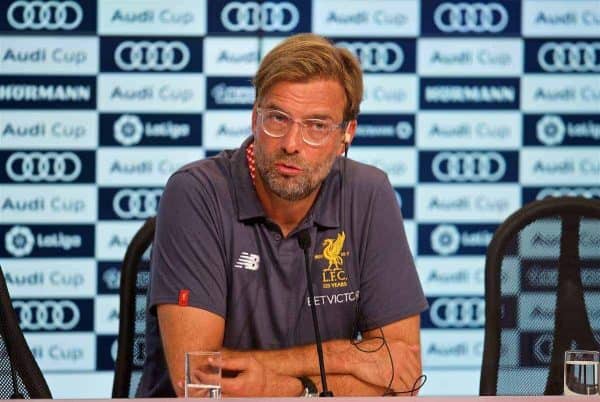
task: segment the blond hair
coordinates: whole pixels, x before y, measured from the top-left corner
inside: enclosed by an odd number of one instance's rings
[[[262,61],[253,80],[256,98],[255,103],[260,104],[263,98],[274,85],[282,81],[297,82],[307,82],[318,79],[331,79],[339,82],[345,93],[345,107],[343,115],[344,121],[354,120],[358,117],[360,103],[363,93],[362,71],[357,59],[351,52],[343,48],[335,47],[333,43],[323,37],[313,34],[298,34],[288,38],[279,44],[268,53]]]

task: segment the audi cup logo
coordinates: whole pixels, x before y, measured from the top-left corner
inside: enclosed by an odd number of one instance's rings
[[[77,155],[72,152],[28,152],[16,152],[9,157],[6,163],[6,171],[9,178],[14,181],[19,182],[29,181],[34,182],[39,182],[43,181],[48,182],[70,182],[76,179],[80,175],[82,167],[81,161]]]
[[[293,30],[299,23],[299,12],[294,4],[287,2],[274,3],[269,1],[261,3],[253,2],[240,2],[234,1],[226,5],[222,10],[220,17],[223,25],[225,29],[236,32],[241,31],[246,31],[250,32],[260,30],[268,32],[280,31],[281,32],[288,32]]]
[[[133,218],[140,219],[144,219],[156,215],[159,200],[163,190],[141,190],[123,189],[116,193],[115,197],[113,199],[113,208],[115,212],[120,218],[127,219]]]
[[[402,48],[395,43],[387,41],[385,42],[339,42],[336,46],[344,47],[348,49],[357,56],[364,71],[369,72],[392,72],[397,70],[402,66],[404,59],[404,54]]]
[[[458,251],[460,244],[460,234],[456,226],[452,225],[438,225],[432,232],[430,236],[430,243],[433,250],[434,251],[439,254],[444,255],[454,254]]]
[[[12,303],[19,319],[21,330],[68,330],[72,329],[79,323],[80,317],[80,313],[79,309],[75,303],[69,300],[59,301],[39,301],[32,300],[28,301],[16,301]]]
[[[504,6],[498,3],[471,3],[450,3],[446,2],[439,5],[434,12],[434,23],[439,30],[446,33],[455,32],[465,33],[466,32],[474,32],[479,33],[486,32],[495,33],[500,32],[505,29],[509,21],[509,16],[507,11]]]
[[[547,188],[540,190],[536,197],[536,200],[540,200],[544,199],[548,197],[561,197],[565,196],[576,197],[582,197],[592,199],[600,199],[600,188]]]
[[[432,171],[434,176],[439,180],[444,182],[455,181],[461,182],[478,181],[485,181],[492,182],[500,180],[506,172],[506,163],[502,155],[496,152],[440,152],[432,159]]]
[[[35,239],[33,233],[28,227],[22,226],[13,226],[5,235],[5,249],[11,254],[16,257],[22,257],[30,254],[32,251],[35,244]]]
[[[430,311],[430,316],[432,323],[438,327],[444,328],[453,327],[480,327],[484,325],[485,321],[485,301],[481,298],[446,298],[442,297],[437,299],[431,304]]]
[[[114,59],[117,66],[121,69],[127,71],[179,71],[185,68],[189,62],[190,58],[190,52],[187,46],[183,43],[179,41],[155,41],[157,42],[143,41],[138,42],[130,41],[124,41],[115,49]]]
[[[600,72],[600,42],[584,43],[586,42],[547,42],[539,48],[537,57],[540,67],[547,72]]]
[[[545,115],[536,123],[536,136],[540,142],[546,145],[556,145],[562,143],[566,134],[566,127],[563,121],[559,116],[553,115]]]
[[[78,27],[82,21],[83,17],[83,12],[81,6],[77,3],[73,1],[65,1],[61,2],[57,1],[16,1],[7,9],[7,18],[9,25],[16,29],[21,30],[29,29],[36,30],[72,30]]]
[[[142,139],[144,130],[142,121],[137,115],[123,115],[116,120],[113,126],[113,132],[116,140],[123,145],[128,146],[139,143]]]

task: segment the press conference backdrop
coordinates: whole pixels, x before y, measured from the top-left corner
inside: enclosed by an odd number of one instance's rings
[[[525,203],[550,196],[573,194],[600,199],[600,2],[592,0],[455,1],[377,0],[249,1],[155,0],[151,1],[83,0],[44,1],[2,0],[0,8],[0,257],[23,329],[56,397],[110,396],[117,335],[119,266],[129,240],[145,218],[154,215],[166,178],[182,164],[238,146],[250,132],[250,111],[254,95],[250,80],[262,55],[289,34],[310,31],[329,37],[358,55],[365,73],[365,90],[358,130],[349,156],[385,169],[398,194],[412,250],[431,309],[422,316],[423,367],[430,380],[421,394],[477,394],[481,360],[484,318],[483,281],[484,252],[496,227],[505,217]],[[548,359],[548,340],[539,339],[534,345],[532,366]]]

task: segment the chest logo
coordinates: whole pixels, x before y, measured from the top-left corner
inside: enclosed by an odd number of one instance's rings
[[[256,271],[258,270],[260,261],[260,256],[256,254],[246,252],[242,252],[234,265],[235,268],[248,269],[246,270]]]
[[[346,237],[345,232],[339,232],[336,238],[326,238],[322,243],[322,253],[314,256],[315,260],[325,260],[327,265],[323,264],[321,274],[321,278],[324,289],[346,287],[348,284],[347,275],[343,267],[344,259],[349,253],[343,250],[345,239]]]

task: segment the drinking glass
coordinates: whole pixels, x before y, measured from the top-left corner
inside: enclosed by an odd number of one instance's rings
[[[206,398],[221,399],[221,352],[195,351],[185,353],[185,398]]]
[[[598,394],[598,378],[599,352],[595,351],[579,350],[571,350],[565,352],[564,379],[564,395],[572,396],[581,395],[594,395]]]

